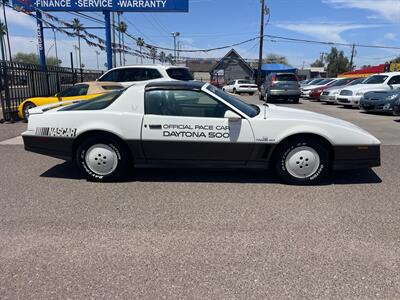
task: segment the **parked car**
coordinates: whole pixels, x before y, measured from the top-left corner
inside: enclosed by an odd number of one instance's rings
[[[271,99],[290,99],[295,103],[299,103],[300,93],[300,85],[298,79],[296,75],[291,73],[270,73],[265,79],[261,87],[259,99],[267,101]]]
[[[136,84],[146,82],[165,80],[179,80],[186,81],[195,80],[188,68],[184,67],[171,66],[155,65],[139,65],[137,66],[128,66],[118,67],[110,70],[101,76],[98,80],[100,82],[105,81],[118,82],[127,87]]]
[[[352,81],[351,81],[347,84],[343,86],[338,86],[330,87],[321,93],[320,100],[321,101],[328,103],[336,103],[336,99],[342,89],[348,86],[350,86],[360,84],[366,79],[364,78],[352,78]]]
[[[301,97],[304,98],[310,98],[310,95],[311,91],[317,88],[323,87],[327,85],[335,80],[334,78],[327,78],[329,79],[325,79],[318,81],[317,81],[301,88]]]
[[[400,99],[399,99],[395,101],[393,105],[393,114],[397,116],[400,116]]]
[[[113,91],[122,89],[123,87],[121,84],[113,82],[86,82],[77,84],[62,91],[51,97],[39,97],[29,98],[24,101],[19,105],[18,110],[18,115],[20,119],[24,120],[28,120],[29,116],[29,110],[37,106],[60,102],[65,101],[89,100],[94,98],[102,94]]]
[[[352,79],[350,78],[343,78],[341,79],[337,79],[331,82],[324,86],[311,90],[309,97],[310,99],[314,99],[315,100],[320,101],[321,94],[326,90],[332,87],[339,87],[347,85]]]
[[[388,113],[393,114],[393,107],[396,101],[400,99],[400,88],[394,91],[376,91],[368,92],[364,94],[360,101],[360,109],[367,112],[377,112]]]
[[[253,95],[257,92],[258,88],[257,85],[248,80],[241,79],[239,80],[234,80],[230,81],[227,85],[223,86],[223,91],[224,91],[236,94],[248,93],[248,94]]]
[[[359,107],[360,101],[364,94],[371,91],[388,91],[397,89],[400,85],[400,72],[390,72],[388,73],[383,73],[372,76],[368,78],[361,84],[356,85],[347,87],[341,91],[337,98],[337,103],[346,107]]]
[[[327,78],[314,78],[316,79],[312,79],[305,83],[300,83],[301,87],[302,88],[309,85],[313,85],[317,84],[322,81],[326,79]]]
[[[173,166],[198,167],[275,168],[281,179],[290,184],[313,184],[321,180],[331,169],[366,168],[380,166],[380,141],[364,130],[348,122],[311,112],[272,105],[250,105],[212,85],[199,82],[164,81],[132,86],[127,89],[101,96],[94,100],[62,107],[57,104],[31,109],[27,131],[22,134],[25,150],[68,160],[74,160],[88,180],[99,181],[110,181],[119,179],[133,166],[149,167],[160,166],[169,167]]]

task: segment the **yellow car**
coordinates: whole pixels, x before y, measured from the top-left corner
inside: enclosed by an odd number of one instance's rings
[[[18,115],[20,119],[28,120],[29,116],[29,109],[39,106],[55,103],[62,101],[85,100],[90,100],[102,94],[106,93],[123,88],[121,84],[114,82],[86,82],[84,83],[79,83],[73,86],[66,89],[52,97],[39,97],[31,98],[27,99],[20,104],[18,108]]]

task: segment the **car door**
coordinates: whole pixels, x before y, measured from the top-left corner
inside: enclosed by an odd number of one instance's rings
[[[393,76],[388,82],[388,85],[392,87],[393,87],[394,90],[398,88],[400,88],[400,75],[395,75],[397,76]]]
[[[254,147],[254,135],[248,120],[244,118],[233,121],[224,117],[228,107],[220,101],[201,91],[183,90],[152,90],[145,93],[145,114],[142,126],[142,147],[147,160],[168,160],[204,162],[209,161],[233,161],[243,163],[249,159]]]

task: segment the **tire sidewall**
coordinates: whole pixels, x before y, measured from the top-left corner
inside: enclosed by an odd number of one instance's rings
[[[33,103],[31,102],[27,102],[29,103],[24,104],[23,109],[23,116],[25,121],[28,121],[29,117],[29,115],[27,118],[26,111],[27,107],[30,106],[30,109],[34,108],[37,106]]]
[[[330,168],[330,159],[328,150],[325,147],[321,146],[319,142],[312,139],[294,139],[296,140],[289,141],[282,145],[278,150],[276,158],[276,170],[278,174],[286,183],[300,185],[310,185],[319,183],[327,173]],[[310,176],[306,178],[298,178],[291,175],[288,171],[286,167],[286,160],[291,151],[299,147],[305,147],[303,146],[309,147],[313,149],[318,153],[320,160],[320,164],[317,170]]]
[[[128,164],[128,160],[127,153],[119,143],[110,138],[106,137],[102,137],[100,138],[90,138],[82,143],[79,147],[76,154],[76,162],[78,166],[81,171],[89,181],[97,181],[102,182],[113,181],[118,179],[125,175],[126,168]],[[104,144],[108,146],[115,151],[117,158],[117,165],[115,169],[112,173],[105,175],[101,175],[96,173],[90,169],[86,162],[86,155],[89,148],[96,144]]]

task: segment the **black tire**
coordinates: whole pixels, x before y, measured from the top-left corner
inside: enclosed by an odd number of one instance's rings
[[[310,185],[317,184],[326,176],[330,169],[331,161],[329,151],[326,146],[317,139],[304,136],[306,137],[298,137],[288,140],[279,146],[274,154],[275,165],[275,169],[278,175],[285,183],[295,185]],[[295,163],[301,168],[309,168],[310,174],[303,178],[300,178],[293,175],[288,171],[286,163],[289,155],[300,148],[307,149],[311,148],[319,155],[319,164],[315,164],[315,172],[313,167],[308,165],[307,162],[312,159],[307,156],[303,157],[299,157],[299,161]],[[301,171],[300,169],[294,171]]]
[[[292,100],[294,104],[298,104],[300,99],[298,98],[296,98]]]
[[[259,95],[259,100],[262,101],[264,101],[265,97],[261,94],[263,93],[261,91]]]
[[[83,141],[79,146],[75,155],[77,164],[80,170],[85,177],[89,181],[104,182],[117,181],[124,178],[127,174],[129,170],[129,168],[132,164],[130,156],[126,148],[119,142],[115,139],[111,137],[105,136],[100,136],[96,137],[91,137]],[[89,149],[96,145],[105,145],[115,152],[116,162],[116,167],[108,174],[102,174],[98,172],[92,168],[88,165],[86,157]],[[102,157],[99,157],[99,165],[101,163],[105,164],[110,162],[110,158],[108,161],[106,156]],[[99,151],[99,154],[95,153],[96,155],[100,156],[101,151]]]
[[[238,94],[236,88],[233,89],[233,94]]]
[[[254,94],[254,92],[248,94],[251,96],[255,95]]]
[[[27,122],[29,118],[29,114],[27,113],[29,109],[35,108],[36,106],[35,104],[31,102],[28,102],[24,104],[22,113],[24,121]]]

